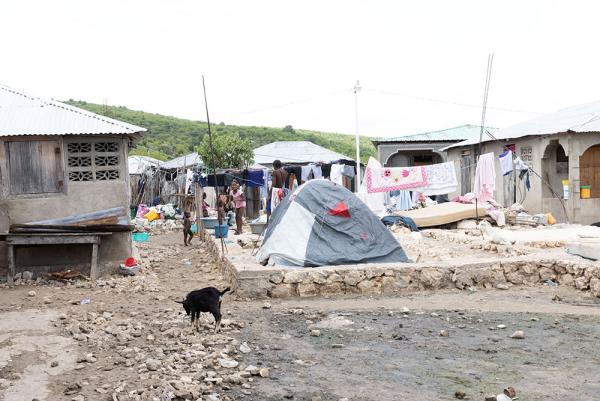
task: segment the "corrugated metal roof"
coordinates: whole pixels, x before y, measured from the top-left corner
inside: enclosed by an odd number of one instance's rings
[[[201,158],[196,151],[192,153],[178,157],[168,161],[162,163],[161,166],[164,169],[172,169],[188,167],[204,164]]]
[[[493,137],[488,135],[484,134],[482,142],[486,142],[496,140],[505,140],[529,136],[547,135],[568,132],[582,133],[587,132],[600,132],[600,101],[599,101],[567,108],[551,113],[546,114],[518,124],[492,132]],[[448,146],[443,150],[461,146],[473,145],[479,142],[479,138],[477,137]]]
[[[323,162],[337,161],[343,159],[351,159],[349,157],[325,148],[308,141],[277,141],[254,149],[254,162],[263,165],[271,165],[274,160],[279,160],[284,163],[300,163]]]
[[[146,129],[94,113],[53,100],[44,100],[10,88],[6,86],[0,85],[0,136],[47,135],[109,134],[121,134],[130,135],[144,133]]]
[[[479,139],[480,130],[480,126],[476,125],[467,124],[460,126],[434,131],[411,135],[389,138],[378,138],[371,140],[375,143],[390,142],[423,142],[446,141],[461,141],[477,137]],[[484,130],[497,130],[497,128],[488,127],[484,127]]]

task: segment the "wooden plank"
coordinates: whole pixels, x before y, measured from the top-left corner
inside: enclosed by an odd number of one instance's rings
[[[99,236],[105,236],[112,235],[112,232],[79,232],[67,233],[61,232],[63,233],[9,233],[4,235],[8,237],[37,236],[84,236],[88,235]]]
[[[38,144],[39,161],[40,169],[39,176],[40,174],[41,191],[44,193],[56,193],[62,191],[64,180],[64,175],[62,165],[62,154],[59,141],[39,141]]]
[[[39,141],[13,141],[8,142],[9,164],[10,193],[15,195],[22,194],[29,194],[42,193],[42,184],[41,169],[39,161],[38,145]]]
[[[16,269],[15,264],[15,258],[14,249],[13,245],[8,244],[7,248],[8,256],[8,273],[7,282],[10,286],[14,284],[14,278]]]
[[[90,277],[92,281],[92,286],[95,287],[96,285],[97,274],[98,254],[98,243],[93,243],[92,247],[91,266],[90,273]]]
[[[51,232],[74,233],[80,232],[84,233],[89,232],[89,233],[104,232],[123,232],[132,231],[136,227],[132,225],[118,225],[114,224],[88,225],[38,225],[29,224],[25,225],[10,225],[10,233],[19,233]]]
[[[60,236],[56,235],[50,236],[24,236],[14,237],[9,235],[6,242],[9,246],[14,245],[55,245],[78,244],[96,244],[100,242],[100,237],[95,235],[93,236]]]

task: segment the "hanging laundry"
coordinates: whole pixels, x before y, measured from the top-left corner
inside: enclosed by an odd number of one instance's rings
[[[494,162],[494,153],[490,152],[479,156],[475,174],[475,178],[473,186],[473,191],[480,202],[485,202],[493,198],[493,194],[495,189],[495,180],[496,176]]]
[[[454,162],[447,162],[425,166],[428,184],[422,191],[425,196],[439,195],[452,193],[457,191],[458,184]]]
[[[295,174],[291,172],[289,176],[288,189],[293,190],[295,190],[298,186],[298,181]]]
[[[385,193],[368,193],[367,190],[366,182],[367,181],[363,180],[359,188],[357,195],[360,200],[368,206],[371,211],[379,217],[384,216],[387,212],[385,207],[386,203],[385,199],[387,194]],[[367,169],[372,168],[381,168],[381,163],[372,157],[369,157]]]
[[[271,201],[271,205],[270,212],[273,213],[273,212],[280,203],[282,200],[284,196],[284,189],[280,188],[272,188]]]
[[[321,167],[322,175],[323,178],[330,178],[331,164],[323,164],[319,167]]]
[[[263,169],[262,172],[262,176],[263,184],[260,189],[260,198],[265,200],[268,196],[268,185],[269,180],[268,169]]]
[[[302,166],[301,169],[301,181],[305,182],[309,180],[311,178],[309,178],[312,172],[312,170],[311,166]]]
[[[287,166],[283,169],[288,173],[286,181],[283,187],[286,188],[290,188],[291,185],[293,180],[290,179],[290,175],[293,173],[294,174],[294,178],[301,177],[302,175],[302,167],[300,166]]]
[[[354,166],[348,165],[343,165],[341,174],[351,179],[353,179],[355,176],[355,170]]]
[[[260,187],[264,186],[264,174],[263,170],[258,169],[254,170],[255,169],[249,169],[247,172],[247,179],[246,183],[248,187]]]
[[[528,191],[531,189],[530,176],[529,171],[529,167],[524,163],[520,157],[515,158],[515,169],[519,171],[519,177],[522,181],[525,176],[525,186]]]
[[[344,167],[342,165],[338,164],[332,164],[331,167],[330,176],[330,180],[335,183],[341,185],[343,185],[342,167]]]
[[[528,166],[524,163],[520,157],[517,157],[515,160],[515,169],[521,171],[525,170],[529,170],[529,166]]]
[[[392,198],[392,200],[396,210],[401,211],[411,210],[413,204],[412,201],[410,191],[403,190],[401,191],[397,191],[395,195]]]
[[[221,187],[225,186],[225,174],[220,173],[216,175],[216,183],[215,180],[215,176],[214,174],[210,174],[209,173],[207,182],[209,187],[213,187],[217,186]]]
[[[376,169],[367,168],[366,175],[367,189],[369,193],[378,192],[389,192],[395,190],[418,188],[424,187],[428,184],[426,171],[424,167],[419,166],[417,167],[392,167]]]
[[[320,165],[311,165],[311,169],[313,176],[314,179],[319,179],[323,178],[323,174],[322,169]]]
[[[531,190],[530,175],[528,168],[527,170],[521,170],[519,177],[522,181],[525,176],[525,186],[528,191],[530,191]]]
[[[192,170],[188,169],[187,170],[186,174],[185,189],[185,194],[187,194],[189,193],[189,189],[193,181],[194,174]]]
[[[513,171],[513,158],[512,156],[513,154],[511,150],[508,150],[499,155],[500,164],[502,175],[505,176],[509,174]]]

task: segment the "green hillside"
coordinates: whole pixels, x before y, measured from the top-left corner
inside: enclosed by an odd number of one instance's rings
[[[137,144],[136,148],[132,150],[131,155],[146,155],[162,160],[166,160],[192,152],[200,143],[202,138],[207,132],[207,126],[205,122],[189,120],[139,111],[131,110],[122,106],[107,106],[79,101],[70,100],[65,103],[93,112],[143,127],[149,130],[144,139]],[[259,127],[227,125],[223,123],[212,124],[213,132],[236,132],[243,138],[248,139],[254,148],[276,141],[309,141],[347,156],[353,160],[355,153],[355,136],[297,129],[289,126],[282,128]],[[376,151],[369,138],[361,137],[361,159],[366,162],[369,156],[376,156]]]

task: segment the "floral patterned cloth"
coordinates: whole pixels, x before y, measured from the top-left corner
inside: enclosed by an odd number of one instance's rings
[[[394,167],[386,168],[386,167],[375,169],[367,168],[366,173],[367,190],[369,193],[382,192],[386,192],[425,187],[428,183],[427,174],[424,167],[420,166],[418,167]]]
[[[428,182],[427,186],[422,191],[425,196],[448,194],[457,191],[458,184],[454,162],[447,162],[425,166]]]

